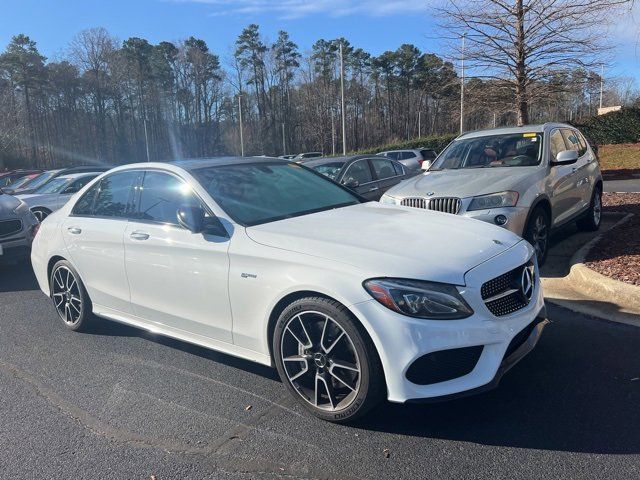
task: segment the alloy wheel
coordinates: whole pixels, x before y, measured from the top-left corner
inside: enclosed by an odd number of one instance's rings
[[[540,213],[535,219],[532,231],[532,242],[538,258],[543,258],[547,248],[548,236],[548,227],[545,220],[544,216]]]
[[[52,295],[55,307],[59,315],[64,322],[70,325],[75,325],[79,320],[81,316],[83,306],[81,298],[80,286],[73,272],[68,268],[64,266],[60,266],[55,271],[53,275],[52,290]]]
[[[283,366],[288,380],[301,397],[312,406],[327,411],[341,410],[349,406],[357,396],[360,386],[361,374],[359,357],[352,340],[343,328],[331,317],[323,313],[315,311],[303,311],[289,319],[284,329],[281,340],[280,351]]]
[[[593,211],[593,222],[596,227],[599,226],[601,220],[602,208],[602,202],[601,197],[598,190],[597,192],[596,190],[594,198]]]

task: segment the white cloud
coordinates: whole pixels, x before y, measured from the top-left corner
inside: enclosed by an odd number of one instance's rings
[[[211,6],[213,15],[245,15],[265,13],[272,13],[284,19],[292,19],[321,14],[337,17],[353,15],[383,16],[388,15],[426,12],[428,7],[428,0],[169,0],[178,3],[199,3]]]

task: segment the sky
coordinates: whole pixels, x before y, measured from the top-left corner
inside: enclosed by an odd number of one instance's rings
[[[387,50],[395,50],[401,43],[413,43],[422,50],[444,55],[443,46],[438,39],[438,33],[429,4],[439,0],[0,0],[0,52],[15,34],[24,33],[36,41],[41,52],[52,60],[61,58],[74,35],[86,28],[103,27],[120,40],[135,36],[145,38],[153,44],[163,40],[174,41],[193,36],[204,39],[212,51],[224,58],[230,56],[235,39],[244,27],[251,23],[259,23],[262,33],[270,40],[275,40],[278,30],[286,30],[303,51],[308,51],[318,38],[330,39],[344,36],[355,46],[377,55]],[[610,35],[618,46],[615,50],[606,76],[633,76],[640,82],[640,2],[636,2],[633,13],[616,23]]]

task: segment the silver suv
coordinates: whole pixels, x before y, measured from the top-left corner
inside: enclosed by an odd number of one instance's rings
[[[455,139],[438,157],[427,171],[392,188],[380,199],[382,203],[403,205],[461,215],[502,226],[524,237],[535,247],[540,265],[545,259],[551,230],[575,220],[581,229],[595,230],[599,228],[601,215],[602,178],[597,157],[583,135],[569,124],[548,123],[543,125],[496,129],[466,133]]]
[[[0,189],[0,264],[9,263],[29,257],[32,241],[37,231],[38,221],[26,203],[13,196],[4,193]]]

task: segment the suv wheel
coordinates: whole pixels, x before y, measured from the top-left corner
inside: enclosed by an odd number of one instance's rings
[[[532,214],[526,227],[524,237],[535,249],[538,262],[540,266],[545,262],[547,253],[550,233],[550,218],[546,211],[541,207],[537,207]]]
[[[281,314],[275,327],[273,342],[273,352],[280,377],[286,387],[306,409],[321,419],[339,423],[346,423],[362,416],[380,401],[384,392],[382,367],[373,343],[357,324],[348,310],[337,302],[321,297],[308,297],[293,302]]]
[[[76,331],[86,330],[92,319],[92,310],[91,303],[85,288],[77,272],[69,262],[65,260],[60,260],[54,266],[51,273],[50,282],[50,290],[53,303],[59,316],[62,320],[67,328]]]
[[[600,187],[596,187],[593,192],[589,209],[584,217],[577,221],[577,225],[579,229],[587,231],[595,231],[599,229],[601,221],[602,209],[602,193]]]

